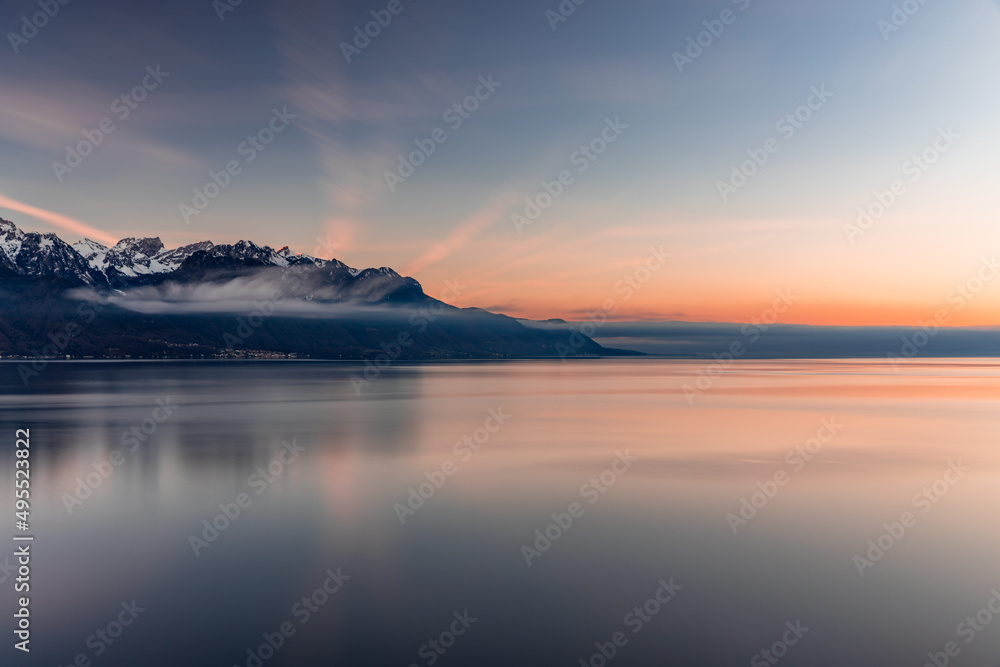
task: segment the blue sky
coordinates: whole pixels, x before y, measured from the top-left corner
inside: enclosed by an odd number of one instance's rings
[[[994,173],[1000,133],[995,117],[1000,99],[1000,4],[986,0],[949,4],[927,0],[891,34],[880,29],[879,20],[891,20],[894,2],[744,0],[706,3],[587,0],[553,30],[545,11],[558,11],[559,2],[474,4],[440,0],[400,0],[401,11],[348,64],[340,46],[389,2],[282,3],[246,0],[220,17],[213,2],[184,0],[166,5],[71,0],[15,52],[10,38],[40,9],[37,2],[0,2],[0,22],[7,37],[0,54],[0,192],[10,201],[66,215],[113,237],[159,234],[167,244],[246,239],[342,259],[355,266],[389,265],[418,277],[430,293],[446,279],[461,277],[469,286],[457,302],[532,316],[567,316],[597,305],[623,275],[642,263],[650,246],[668,245],[675,261],[621,309],[624,316],[645,319],[729,320],[750,317],[782,287],[793,285],[805,293],[797,322],[912,324],[980,263],[983,252],[997,245]],[[947,126],[961,138],[863,235],[850,241],[844,232],[877,191],[888,188],[910,155],[924,151]],[[719,182],[777,131],[774,123],[806,102],[814,85],[834,93],[727,202],[719,196]],[[518,232],[511,219],[563,169],[574,170],[574,181],[532,225]],[[384,175],[438,127],[448,139],[393,192]],[[116,126],[79,166],[58,180],[52,164],[109,116]],[[205,210],[185,220],[178,209],[233,159],[241,169]],[[580,174],[570,157],[616,117],[629,128]],[[248,163],[238,147],[285,107],[296,119]],[[148,65],[169,73],[125,119],[117,119],[113,99],[143,83]],[[501,84],[453,131],[442,116],[490,76]],[[726,10],[731,22],[679,73],[674,56]],[[57,231],[71,242],[81,235],[7,207],[0,214],[28,228]],[[1000,298],[993,286],[965,314],[973,324],[988,324]]]

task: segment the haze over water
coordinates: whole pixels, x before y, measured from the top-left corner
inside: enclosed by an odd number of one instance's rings
[[[786,635],[787,623],[809,628],[780,660],[786,665],[921,665],[952,640],[960,650],[951,665],[995,665],[1000,642],[1000,618],[959,634],[959,625],[985,608],[1000,583],[1000,550],[997,434],[1000,364],[995,360],[918,360],[894,367],[881,361],[739,361],[692,396],[705,361],[643,360],[395,365],[356,392],[351,379],[363,366],[331,363],[53,363],[25,389],[12,363],[0,364],[0,431],[9,442],[18,428],[32,429],[33,639],[29,665],[68,665],[82,652],[96,665],[239,665],[286,621],[296,629],[263,665],[426,665],[511,665],[580,665],[621,632],[626,636],[609,665],[745,665]],[[243,492],[251,502],[196,552],[191,539]],[[134,599],[143,612],[109,645],[87,641]],[[65,499],[116,450],[125,459],[69,512]],[[348,577],[307,620],[293,609],[338,570]],[[154,416],[158,400],[178,407],[132,450],[122,435]],[[0,460],[0,507],[12,511],[14,452],[4,446]],[[475,620],[442,654],[426,648],[465,612]],[[537,537],[578,502],[572,524],[547,543]],[[649,605],[662,581],[681,587],[666,605]],[[855,557],[868,558],[879,540],[892,546],[863,567]],[[305,449],[261,475],[290,446]],[[8,639],[13,626],[8,615],[1,626]],[[12,577],[0,584],[12,596]]]

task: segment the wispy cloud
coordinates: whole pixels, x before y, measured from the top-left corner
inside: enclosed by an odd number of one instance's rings
[[[62,229],[69,231],[112,245],[117,243],[118,239],[108,233],[68,216],[24,203],[0,194],[0,208],[14,211],[28,215]]]
[[[518,194],[508,191],[497,194],[483,207],[460,222],[451,233],[442,240],[434,244],[403,269],[406,275],[411,275],[443,260],[453,253],[461,249],[479,234],[497,222],[518,199]]]

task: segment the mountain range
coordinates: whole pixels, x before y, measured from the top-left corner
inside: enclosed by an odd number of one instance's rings
[[[159,238],[127,238],[110,247],[88,238],[70,245],[54,234],[21,231],[14,223],[0,218],[0,357],[188,358],[289,356],[332,359],[418,359],[568,357],[631,354],[605,348],[581,334],[530,327],[510,317],[474,308],[459,309],[426,295],[419,283],[386,267],[357,270],[335,259],[324,259],[245,241],[223,245],[206,241],[168,250]]]
[[[278,251],[245,240],[229,245],[218,245],[207,241],[167,250],[159,238],[125,238],[110,248],[94,240],[84,239],[71,245],[52,233],[24,232],[11,222],[0,218],[0,265],[23,277],[56,277],[73,284],[118,289],[162,283],[168,280],[190,280],[207,269],[234,270],[273,267],[284,268],[298,266],[319,269],[331,276],[338,276],[340,284],[359,283],[373,280],[399,287],[413,287],[417,281],[402,278],[389,268],[356,270],[336,260],[325,260],[291,252],[286,246]]]

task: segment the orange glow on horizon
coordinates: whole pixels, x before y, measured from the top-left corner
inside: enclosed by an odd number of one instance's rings
[[[771,306],[771,299],[749,298],[744,301],[734,301],[731,296],[725,300],[707,295],[702,299],[693,300],[689,297],[681,301],[671,294],[652,294],[637,296],[627,303],[615,302],[611,312],[604,309],[604,304],[616,298],[614,294],[595,295],[591,298],[560,298],[555,289],[547,291],[540,287],[523,293],[511,303],[499,303],[500,307],[490,307],[499,295],[467,293],[449,302],[459,307],[481,307],[513,317],[535,320],[558,318],[573,322],[599,318],[602,314],[608,321],[691,322],[744,323],[760,319]],[[960,310],[948,302],[851,303],[845,300],[809,300],[803,297],[779,316],[776,324],[792,324],[822,326],[919,326],[941,317],[939,323],[946,327],[981,327],[1000,326],[1000,303],[984,296],[979,303],[973,301]]]

